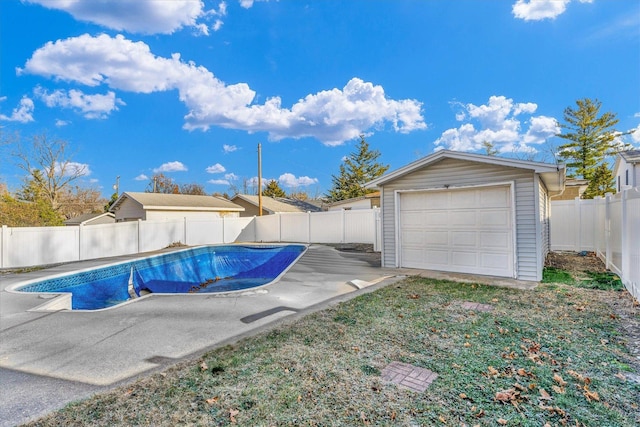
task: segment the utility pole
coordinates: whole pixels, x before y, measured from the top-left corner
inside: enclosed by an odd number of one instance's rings
[[[115,191],[116,197],[120,196],[119,195],[119,184],[120,176],[117,176],[116,179],[116,183],[113,187]]]
[[[261,184],[262,186],[262,182],[261,174],[262,176],[261,168],[262,170],[261,161],[261,145],[262,144],[258,143],[258,203],[259,211],[258,216],[262,216],[262,191]]]

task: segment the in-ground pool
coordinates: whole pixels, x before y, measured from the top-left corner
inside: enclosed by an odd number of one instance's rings
[[[173,252],[111,265],[58,277],[41,280],[17,287],[15,291],[23,292],[71,294],[71,310],[95,310],[114,306],[147,293],[216,293],[243,290],[268,284],[276,280],[282,274],[299,258],[307,247],[303,245],[227,245],[225,246],[207,246]]]

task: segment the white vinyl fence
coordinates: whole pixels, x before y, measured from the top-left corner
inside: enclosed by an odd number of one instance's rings
[[[161,221],[142,221],[72,227],[2,227],[0,231],[0,268],[14,268],[133,254],[161,249],[175,242],[180,242],[187,245],[220,244],[238,242],[289,242],[312,243],[364,243],[373,244],[376,251],[380,246],[380,209],[374,209],[309,213],[290,213],[248,218],[185,219]]]
[[[640,299],[640,192],[638,188],[632,188],[617,194],[591,200],[551,201],[551,251],[594,251],[606,264],[607,268],[619,275],[625,286],[636,299]]]

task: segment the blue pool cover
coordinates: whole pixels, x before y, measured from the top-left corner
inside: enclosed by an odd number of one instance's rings
[[[263,285],[272,282],[296,260],[306,248],[302,245],[268,246],[251,246],[230,245],[200,247],[132,261],[29,284],[16,290],[23,292],[33,292],[72,293],[72,309],[92,310],[110,307],[131,299],[133,291],[137,297],[144,291],[155,293],[207,293],[236,291]]]

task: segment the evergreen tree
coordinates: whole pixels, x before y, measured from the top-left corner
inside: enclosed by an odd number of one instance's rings
[[[276,180],[270,180],[267,184],[262,192],[263,196],[274,197],[286,197],[286,195],[285,191],[281,188]]]
[[[605,160],[607,156],[612,155],[621,150],[628,147],[618,142],[618,137],[625,134],[614,129],[614,127],[619,121],[614,113],[607,112],[600,114],[601,101],[584,98],[576,101],[577,108],[567,107],[564,112],[564,119],[566,123],[559,126],[566,131],[556,136],[569,141],[559,147],[559,157],[565,162],[569,172],[568,176],[591,180],[596,170]]]
[[[607,193],[615,193],[615,181],[612,172],[606,164],[602,164],[596,167],[591,178],[588,186],[582,196],[583,199],[592,199],[597,196],[603,196]]]
[[[365,140],[362,134],[361,139],[355,151],[350,154],[340,166],[339,175],[332,175],[332,187],[326,195],[329,201],[333,202],[361,196],[376,190],[369,190],[363,187],[366,183],[380,176],[388,170],[389,166],[376,162],[380,155],[379,150],[370,150],[368,144]]]

